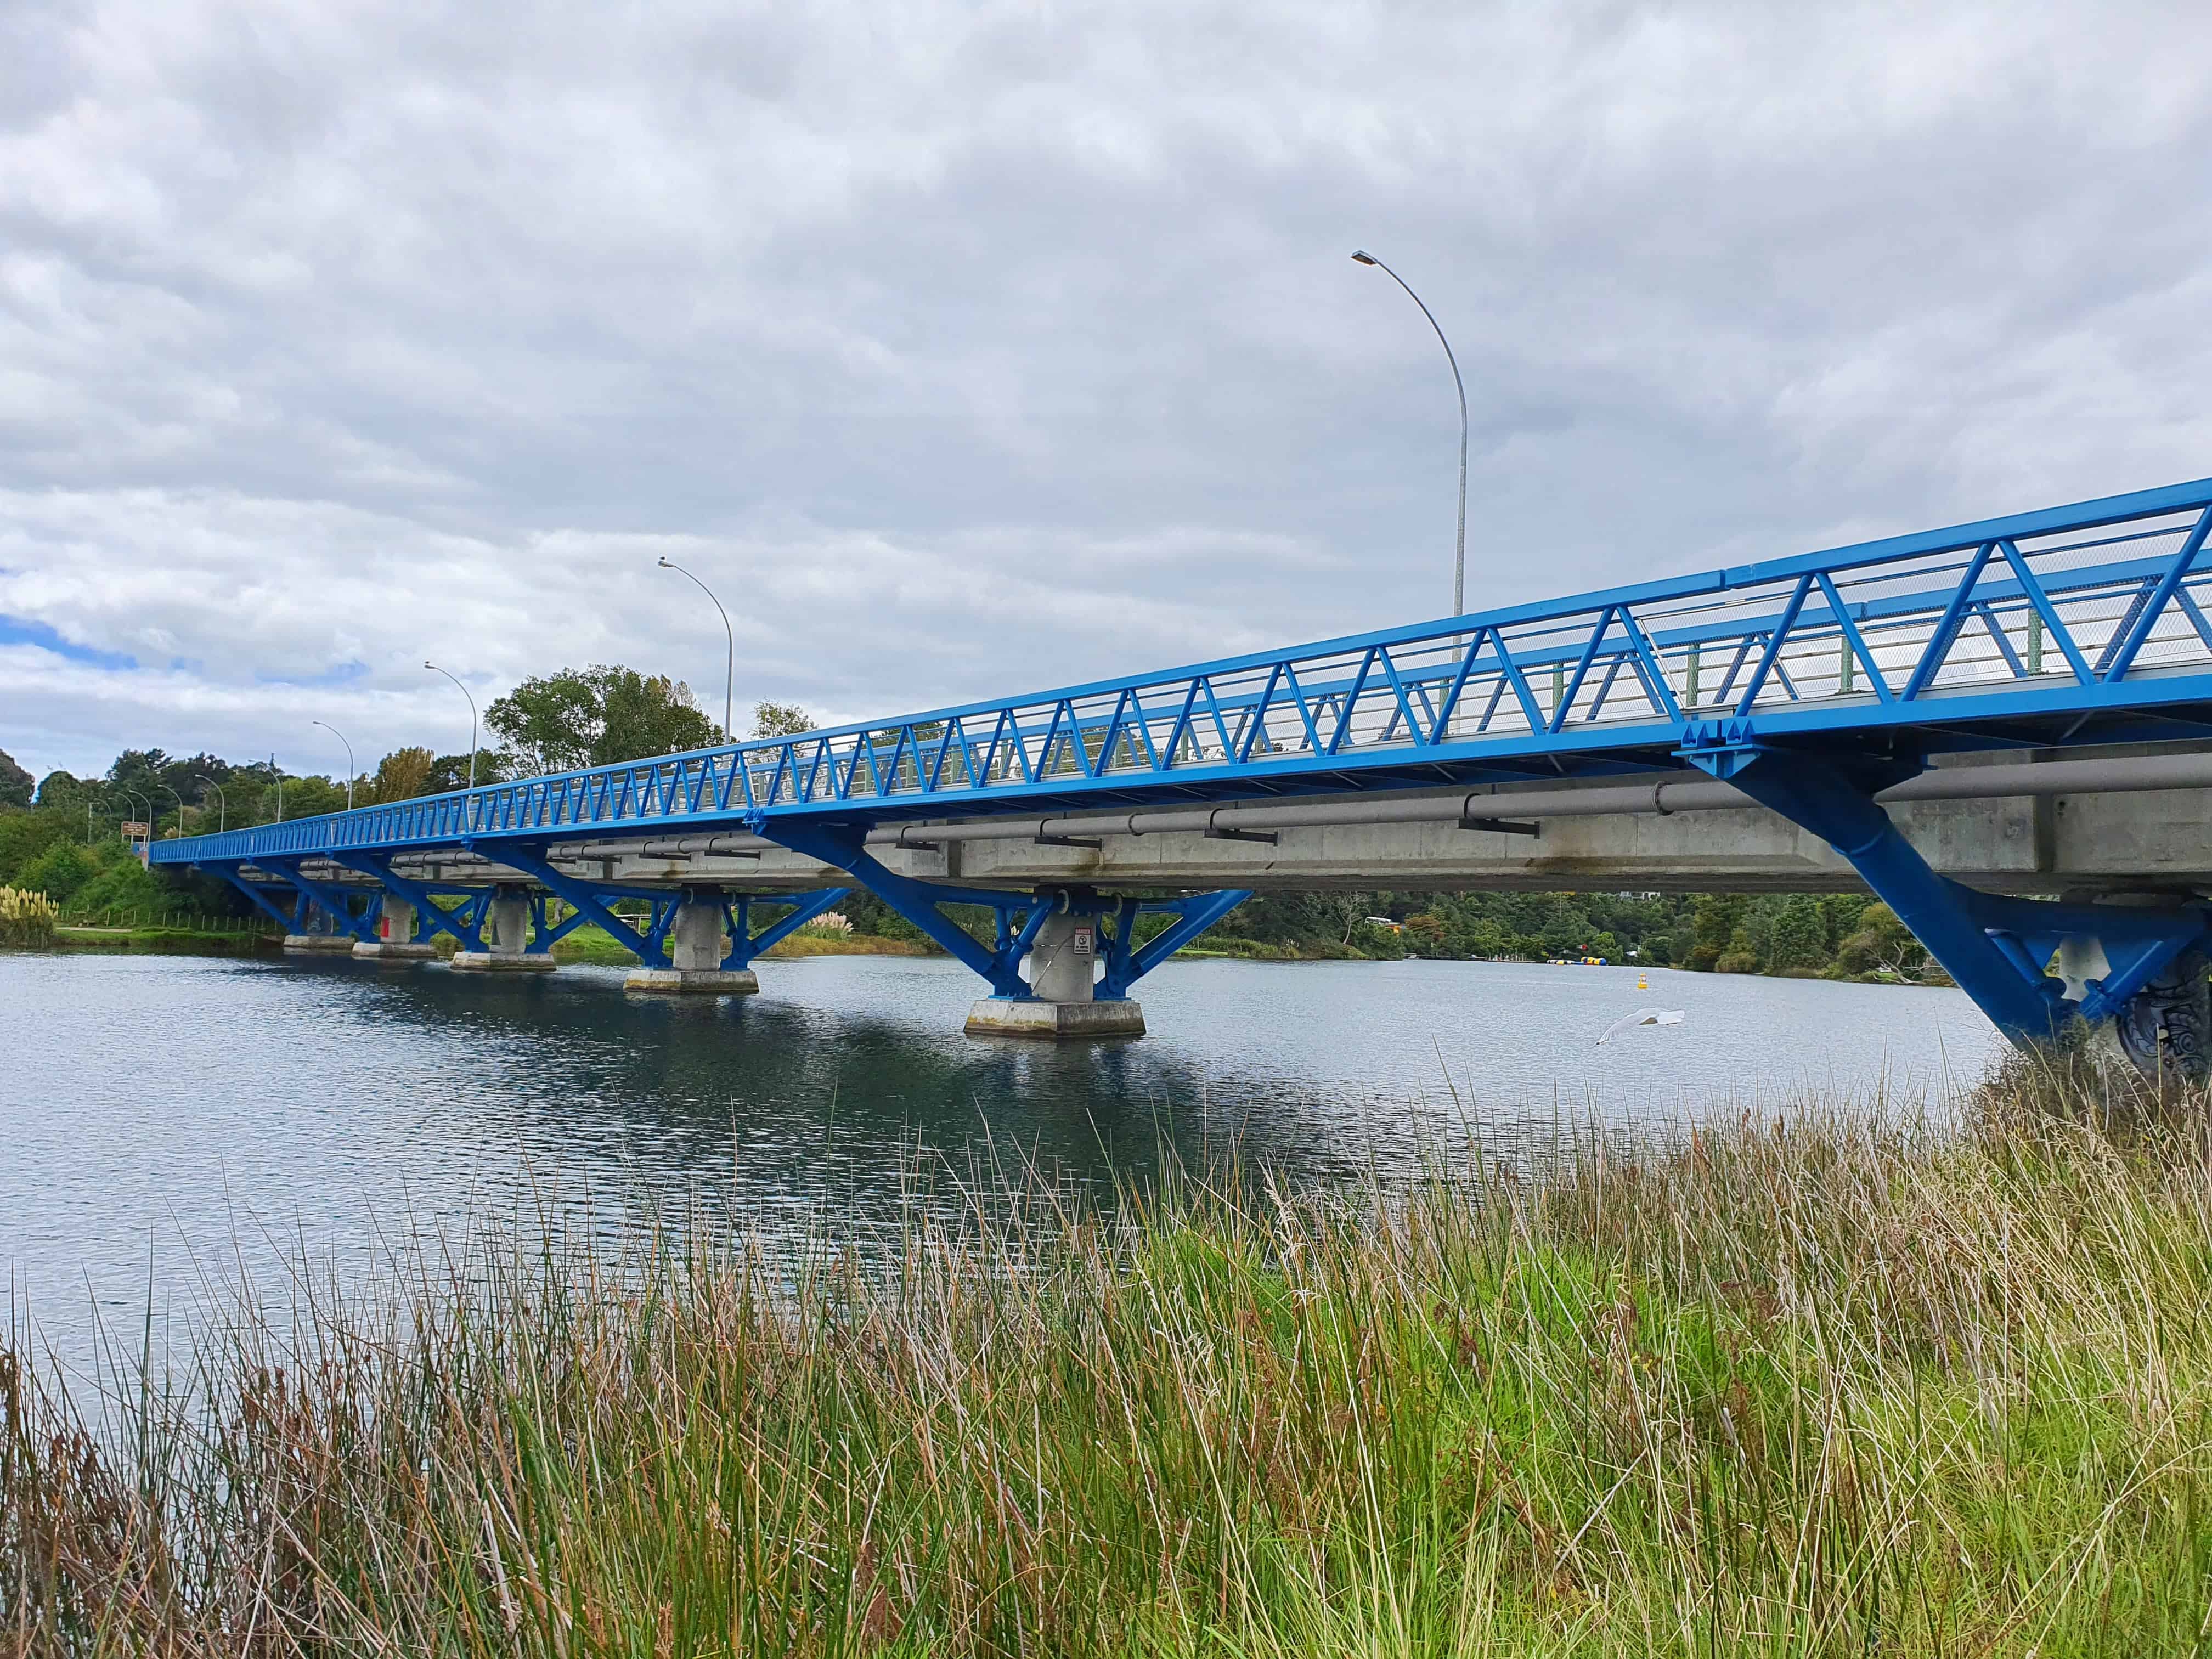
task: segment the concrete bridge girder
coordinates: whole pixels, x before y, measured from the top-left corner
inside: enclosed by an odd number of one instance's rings
[[[1850,891],[1863,887],[1856,871],[1819,836],[1759,806],[1674,814],[1546,818],[1536,837],[1458,828],[1455,822],[1282,829],[1275,843],[1210,839],[1198,832],[1103,836],[1099,851],[1011,839],[949,843],[938,851],[872,848],[890,869],[918,879],[991,889],[1082,882],[1109,888],[1172,890],[1234,886],[1263,890],[1395,888],[1432,890],[1546,890],[1597,887],[1660,891]],[[2149,884],[2191,890],[2212,889],[2212,789],[1909,803],[1888,808],[1904,836],[1940,872],[1994,892],[2028,894],[2064,890],[2090,894],[2136,890]],[[708,881],[732,892],[786,891],[851,884],[848,873],[814,859],[778,849],[744,858],[701,854],[682,858],[618,848],[605,856],[551,861],[587,879],[670,890]],[[496,862],[455,854],[399,866],[410,873],[475,882],[528,879]],[[366,879],[330,868],[330,879]]]
[[[587,886],[660,894],[651,948],[672,941],[676,961],[647,961],[632,988],[678,990],[723,979],[750,961],[742,948],[718,969],[705,965],[724,940],[728,902],[846,888],[854,873],[827,859],[849,859],[902,908],[947,902],[964,890],[1002,908],[1028,893],[1221,894],[1320,888],[1427,890],[1849,890],[1902,880],[1948,915],[1951,952],[1986,957],[1984,927],[2015,961],[1993,966],[1976,1000],[2015,1003],[2009,1029],[2027,1030],[2038,1008],[2065,1002],[2142,1027],[2154,1048],[2192,1020],[2212,1032],[2212,1016],[2183,1007],[2203,943],[2181,945],[2189,896],[2212,889],[2212,759],[2198,754],[2139,757],[2128,778],[2068,793],[2046,787],[2075,779],[2120,779],[2104,761],[2033,763],[1969,758],[1867,797],[1848,763],[1761,749],[1757,762],[1717,762],[1713,781],[1670,776],[1469,793],[1461,790],[1280,799],[1234,806],[889,826],[798,852],[738,830],[560,844],[508,864],[476,852],[434,850],[395,859],[391,872],[418,882],[497,889],[490,965],[550,964],[543,950],[523,951],[501,919],[527,883],[549,884],[592,906]],[[1047,988],[1000,985],[970,1030],[1091,1036],[1065,975],[1046,975]],[[1832,847],[1864,840],[1846,821],[1869,810],[1893,852],[1877,867]],[[2113,918],[2148,893],[2168,914],[2158,926]],[[311,861],[295,874],[339,884],[375,878]],[[1782,778],[1824,771],[1832,810]],[[2054,941],[2063,945],[2060,980],[2039,965]],[[1776,808],[1743,803],[1747,787],[1771,794]],[[2070,906],[2019,904],[2063,891]],[[2000,794],[2017,779],[2045,787]],[[2007,974],[2028,981],[2026,1002]],[[2091,943],[2103,933],[2118,954]]]

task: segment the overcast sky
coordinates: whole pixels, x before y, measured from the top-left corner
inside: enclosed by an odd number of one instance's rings
[[[363,766],[399,744],[465,748],[467,708],[424,657],[453,666],[485,702],[526,675],[603,660],[679,675],[720,714],[722,626],[661,554],[695,568],[732,608],[740,708],[768,696],[854,720],[1444,614],[1449,609],[1458,419],[1448,368],[1419,311],[1350,250],[1370,247],[1422,293],[1454,340],[1472,405],[1469,605],[1524,599],[2211,474],[2212,58],[2193,6],[1262,5],[538,5],[9,2],[0,9],[0,744],[32,769],[99,770],[126,744],[340,769],[320,717],[350,736]]]

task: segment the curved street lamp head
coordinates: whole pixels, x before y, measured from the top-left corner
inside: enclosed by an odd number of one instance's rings
[[[661,555],[657,561],[657,567],[674,570],[684,575],[711,600],[725,623],[727,653],[726,666],[726,707],[721,734],[724,744],[735,741],[731,729],[733,707],[734,662],[734,632],[726,610],[710,588],[696,574]]]
[[[469,763],[468,788],[473,791],[477,754],[479,746],[478,714],[472,694],[459,677],[430,660],[425,659],[424,666],[427,671],[437,672],[447,678],[463,691],[471,710],[471,744]]]
[[[313,719],[310,723],[329,731],[339,737],[348,753],[349,775],[346,782],[348,811],[352,810],[354,775],[356,767],[349,740],[334,726],[319,719]]]
[[[1395,270],[1362,248],[1350,255],[1356,263],[1383,270],[1413,301],[1429,322],[1444,351],[1455,381],[1461,416],[1461,434],[1457,522],[1455,544],[1453,604],[1454,616],[1465,613],[1464,582],[1467,477],[1469,425],[1464,384],[1451,345],[1437,318],[1419,295]]]

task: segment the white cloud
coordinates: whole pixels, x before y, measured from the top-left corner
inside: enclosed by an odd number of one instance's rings
[[[719,706],[721,625],[654,556],[684,558],[732,606],[744,700],[771,695],[854,718],[1437,614],[1448,593],[1455,421],[1449,379],[1419,313],[1347,252],[1370,245],[1418,286],[1453,334],[1474,407],[1470,592],[1514,600],[2202,473],[2208,70],[2186,9],[2144,7],[1196,7],[540,8],[526,24],[480,8],[114,2],[14,7],[0,27],[0,614],[6,645],[0,645],[0,743],[36,769],[98,767],[125,743],[319,759],[304,722],[325,717],[366,750],[453,735],[453,690],[419,667],[431,650],[493,694],[522,675],[594,659],[677,669]]]

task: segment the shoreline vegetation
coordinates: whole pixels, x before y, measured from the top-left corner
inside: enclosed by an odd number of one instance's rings
[[[1289,1196],[1261,1170],[1174,1170],[1103,1206],[1036,1173],[941,1172],[974,1205],[963,1224],[914,1226],[878,1258],[825,1237],[801,1261],[697,1220],[618,1261],[489,1241],[340,1290],[305,1276],[294,1311],[251,1306],[203,1337],[179,1372],[66,1388],[15,1327],[0,1358],[0,1643],[30,1654],[874,1655],[2121,1655],[2201,1651],[2212,1620],[2212,1203],[2201,1100],[2145,1103],[2081,1072],[2008,1063],[1957,1128],[1872,1125],[1814,1107],[1694,1134],[1673,1154],[1615,1159],[1593,1144],[1550,1175],[1515,1176],[1467,1148],[1409,1187]]]

